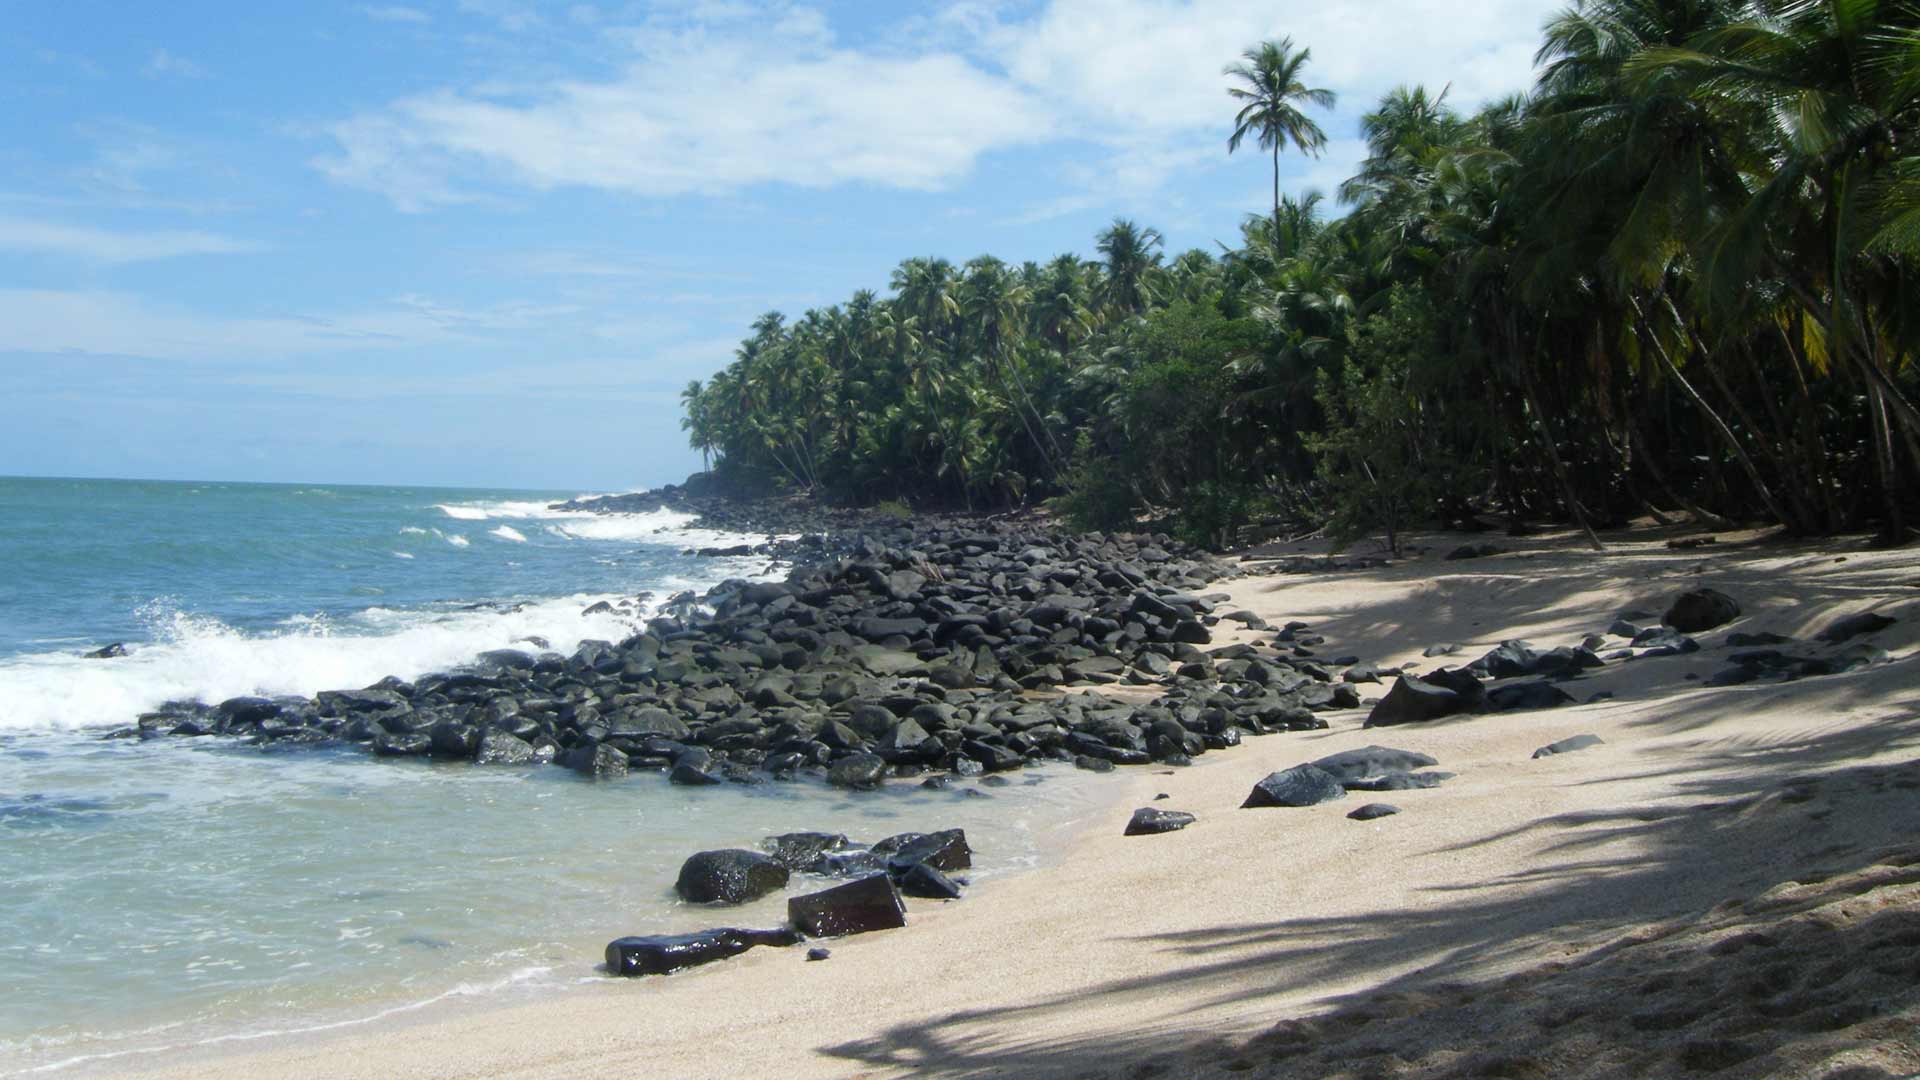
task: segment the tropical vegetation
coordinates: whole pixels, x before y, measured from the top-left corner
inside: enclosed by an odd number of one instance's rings
[[[1337,193],[1338,217],[1318,194],[1278,191],[1280,151],[1316,152],[1325,137],[1305,110],[1331,103],[1307,78],[1308,52],[1284,41],[1255,46],[1233,67],[1231,149],[1250,137],[1275,156],[1275,205],[1245,219],[1237,248],[1169,253],[1154,228],[1119,219],[1097,237],[1095,258],[1065,254],[1043,264],[910,258],[895,270],[886,295],[860,291],[842,306],[758,320],[729,367],[684,393],[689,437],[735,483],[809,490],[832,500],[988,507],[1049,499],[1083,525],[1105,528],[1162,516],[1193,539],[1229,543],[1251,523],[1280,520],[1397,540],[1409,525],[1566,520],[1591,537],[1638,517],[1775,524],[1802,536],[1865,528],[1904,542],[1920,500],[1920,5],[1871,0],[1579,0],[1546,25],[1532,91],[1462,112],[1440,91],[1413,85],[1389,92],[1361,121],[1368,157]]]

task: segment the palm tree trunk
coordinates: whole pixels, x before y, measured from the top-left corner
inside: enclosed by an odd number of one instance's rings
[[[1274,245],[1278,244],[1281,224],[1280,215],[1279,168],[1280,140],[1276,137],[1273,149],[1273,220],[1274,230],[1273,239]]]
[[[1572,485],[1571,479],[1560,453],[1546,413],[1541,407],[1528,360],[1520,355],[1518,342],[1519,334],[1510,313],[1506,320],[1509,354],[1518,370],[1526,403],[1534,419],[1539,425],[1552,472],[1557,480],[1569,510],[1592,548],[1597,551],[1605,551],[1604,546],[1593,529]]]
[[[1734,432],[1682,374],[1651,326],[1637,297],[1628,297],[1637,316],[1642,337],[1653,349],[1667,371],[1688,398],[1696,405],[1722,438],[1748,477],[1760,499],[1777,522],[1797,532],[1799,528],[1795,517],[1784,510],[1760,474],[1756,466]]]

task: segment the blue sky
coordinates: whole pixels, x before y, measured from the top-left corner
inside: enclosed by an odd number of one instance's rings
[[[457,0],[392,3],[0,1],[0,226],[0,473],[621,489],[677,480],[699,464],[678,430],[678,389],[724,365],[754,315],[835,304],[913,255],[1031,259],[1091,250],[1093,236],[1118,214],[1161,228],[1172,252],[1234,239],[1240,218],[1269,202],[1269,161],[1255,149],[1226,155],[1231,107],[1220,70],[1251,42],[1289,34],[1314,50],[1313,81],[1340,92],[1325,158],[1288,160],[1283,186],[1331,190],[1357,160],[1356,117],[1396,83],[1448,84],[1463,107],[1527,86],[1540,25],[1560,2],[1153,0],[789,4],[704,0],[640,5]]]

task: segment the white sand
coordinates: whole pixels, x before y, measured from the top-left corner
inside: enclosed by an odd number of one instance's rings
[[[1525,542],[1532,553],[1450,564],[1430,555],[1382,570],[1232,582],[1236,602],[1277,622],[1301,618],[1330,639],[1319,652],[1433,667],[1419,652],[1440,639],[1463,643],[1462,663],[1506,637],[1570,645],[1634,606],[1656,612],[1684,588],[1706,583],[1740,598],[1747,617],[1705,635],[1695,656],[1611,664],[1574,688],[1615,693],[1607,703],[1361,731],[1362,713],[1333,714],[1331,731],[1260,738],[1182,770],[1130,769],[1114,776],[1115,805],[1060,863],[942,906],[916,903],[908,930],[836,941],[831,962],[803,963],[800,950],[766,950],[681,976],[605,984],[525,1005],[465,1007],[263,1046],[177,1052],[140,1062],[154,1077],[424,1077],[1059,1075],[1641,1076],[1731,1066],[1723,1075],[1882,1077],[1920,1070],[1920,764],[1920,556],[1827,547],[1715,547],[1675,554],[1648,538],[1595,557],[1562,536]],[[1873,638],[1896,662],[1852,675],[1715,690],[1684,681],[1722,667],[1727,630],[1809,634],[1837,616],[1872,608],[1901,620]],[[1267,772],[1370,742],[1430,753],[1459,777],[1438,789],[1349,798],[1305,810],[1237,810],[1250,785]],[[1121,824],[1157,793],[1201,820],[1175,835],[1124,839]],[[1577,733],[1598,733],[1605,746],[1536,762],[1534,748]],[[1367,824],[1344,817],[1364,801],[1391,801],[1406,812]]]

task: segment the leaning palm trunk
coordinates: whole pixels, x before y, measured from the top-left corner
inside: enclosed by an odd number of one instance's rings
[[[1642,337],[1653,349],[1667,371],[1690,401],[1694,403],[1721,437],[1749,479],[1762,502],[1775,520],[1793,530],[1799,531],[1796,518],[1785,511],[1761,475],[1757,467],[1734,432],[1680,371],[1648,321],[1637,297],[1630,297]]]

